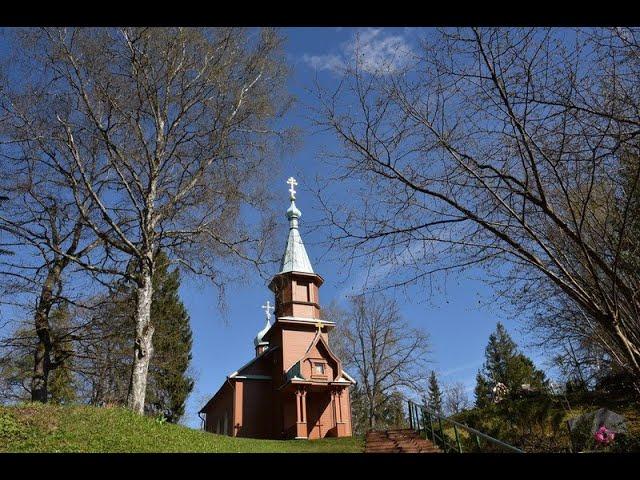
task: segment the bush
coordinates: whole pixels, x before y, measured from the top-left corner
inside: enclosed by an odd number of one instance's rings
[[[490,436],[528,452],[565,452],[570,450],[570,444],[567,430],[564,424],[564,411],[557,403],[553,397],[545,393],[540,393],[532,397],[519,399],[513,398],[506,399],[500,403],[491,405],[481,409],[474,409],[459,415],[455,419]],[[482,440],[482,451],[503,451],[500,447],[490,445]],[[472,451],[477,450],[477,446],[473,445],[474,439],[470,438],[465,442]]]
[[[7,442],[13,440],[23,437],[23,433],[18,423],[14,417],[8,412],[0,411],[0,440]]]
[[[608,450],[612,452],[618,453],[635,452],[640,452],[640,436],[628,434],[621,433],[617,434],[614,440],[610,446]]]

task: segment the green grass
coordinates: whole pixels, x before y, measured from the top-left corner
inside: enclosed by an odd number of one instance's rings
[[[60,406],[36,404],[25,404],[20,406],[0,407],[0,452],[195,452],[218,453],[357,453],[363,451],[364,443],[362,437],[340,438],[330,438],[310,441],[302,440],[264,440],[237,438],[212,434],[178,425],[161,423],[152,418],[139,416],[123,408],[103,408],[84,406]]]

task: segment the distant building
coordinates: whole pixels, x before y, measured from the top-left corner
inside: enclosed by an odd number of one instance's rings
[[[268,286],[275,296],[275,322],[271,325],[270,301],[264,307],[267,317],[265,326],[254,339],[256,357],[228,376],[220,388],[199,412],[204,415],[204,429],[210,432],[242,437],[263,438],[296,438],[309,439],[352,436],[350,389],[356,382],[343,370],[341,361],[331,350],[328,343],[328,333],[336,323],[322,319],[319,301],[319,288],[323,282],[322,276],[314,273],[298,229],[298,224],[301,213],[295,205],[295,179],[289,178],[291,204],[286,214],[290,224],[288,240],[280,269]]]

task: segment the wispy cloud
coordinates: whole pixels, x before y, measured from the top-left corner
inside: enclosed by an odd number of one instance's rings
[[[411,244],[396,255],[386,261],[379,261],[363,266],[353,277],[340,291],[338,295],[341,298],[350,295],[363,293],[367,290],[379,287],[395,272],[404,268],[414,265],[418,259],[424,259],[434,246],[419,242]]]
[[[393,34],[385,32],[383,28],[368,28],[357,32],[347,41],[341,44],[337,52],[322,54],[304,54],[302,58],[304,62],[312,68],[318,70],[328,70],[340,73],[347,65],[357,65],[362,71],[377,75],[395,73],[406,65],[412,54],[412,49],[407,39],[406,32],[402,34]]]
[[[455,374],[477,368],[482,364],[482,360],[476,360],[476,361],[451,368],[441,373],[441,377],[446,377],[451,376]]]
[[[314,55],[304,54],[302,58],[304,62],[312,68],[319,71],[324,70],[338,71],[343,69],[345,65],[343,61],[339,55],[334,54]]]

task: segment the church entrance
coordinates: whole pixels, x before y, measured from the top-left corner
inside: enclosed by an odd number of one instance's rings
[[[306,396],[307,406],[307,430],[309,439],[316,439],[334,435],[335,426],[331,406],[331,396],[328,389],[311,390]]]

